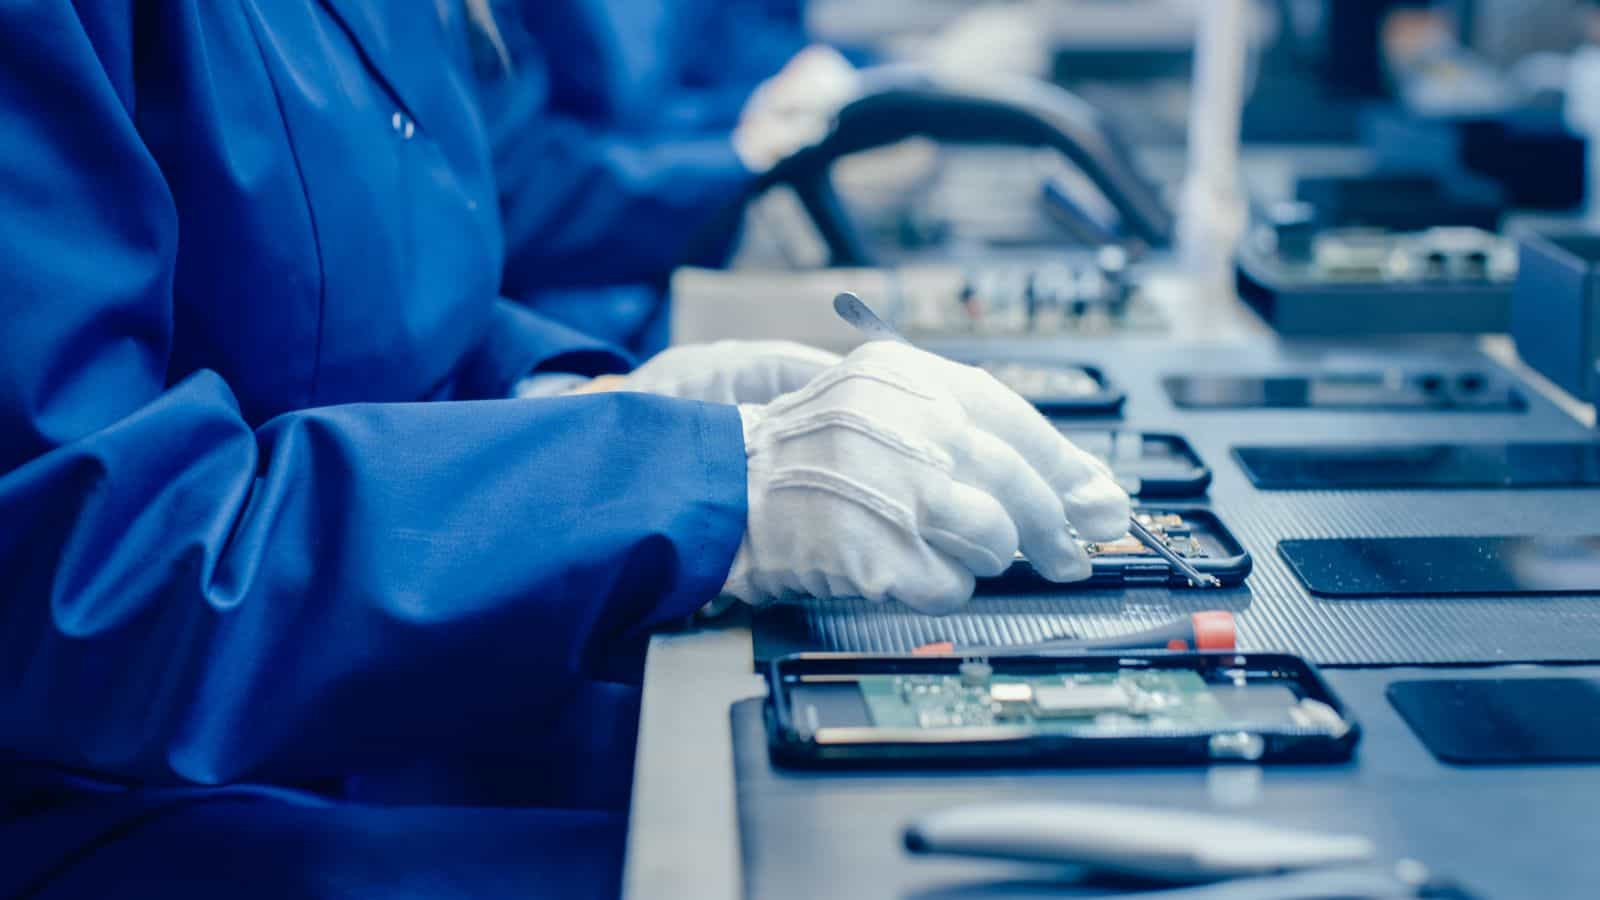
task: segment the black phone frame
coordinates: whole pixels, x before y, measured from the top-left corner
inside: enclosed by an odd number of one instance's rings
[[[1184,575],[1165,560],[1152,556],[1100,556],[1092,559],[1091,575],[1088,579],[1064,584],[1048,580],[1025,559],[1019,559],[999,576],[978,579],[977,586],[979,593],[1031,592],[1046,591],[1057,592],[1082,588],[1145,587],[1195,588]],[[1243,583],[1253,569],[1253,558],[1210,507],[1163,503],[1136,506],[1134,511],[1152,514],[1174,513],[1201,527],[1229,552],[1227,556],[1190,560],[1198,571],[1215,576],[1226,587],[1234,587]]]
[[[1163,432],[1151,432],[1121,428],[1097,428],[1074,424],[1061,424],[1059,429],[1070,441],[1081,435],[1111,435],[1113,441],[1128,435],[1138,436],[1144,446],[1154,442],[1168,447],[1172,455],[1187,462],[1191,468],[1190,475],[1182,478],[1152,478],[1140,477],[1137,490],[1130,493],[1142,500],[1186,500],[1202,497],[1206,494],[1213,479],[1212,469],[1204,462],[1187,439],[1177,433]],[[1115,461],[1107,460],[1108,465],[1116,472]]]
[[[1102,416],[1120,416],[1127,397],[1126,391],[1109,378],[1102,368],[1091,364],[1069,361],[1023,357],[985,357],[962,361],[977,367],[993,364],[1020,365],[1044,368],[1081,370],[1100,386],[1099,393],[1077,396],[1022,396],[1047,417]]]
[[[999,732],[990,738],[975,734],[933,735],[921,740],[872,741],[868,740],[819,741],[800,729],[786,689],[791,677],[816,676],[838,680],[864,675],[899,674],[954,675],[969,658],[958,655],[917,655],[804,653],[775,658],[765,672],[769,692],[765,706],[770,756],[777,765],[802,768],[988,766],[1092,766],[1207,765],[1223,762],[1275,763],[1331,763],[1349,759],[1361,736],[1361,727],[1314,666],[1301,657],[1278,653],[1126,651],[1062,655],[994,654],[982,658],[998,674],[1072,674],[1103,673],[1130,668],[1196,671],[1204,677],[1214,673],[1292,681],[1301,696],[1329,706],[1349,726],[1337,735],[1306,728],[1244,732],[1189,731],[1131,737],[1092,737]],[[1251,747],[1257,752],[1241,753],[1241,747]]]

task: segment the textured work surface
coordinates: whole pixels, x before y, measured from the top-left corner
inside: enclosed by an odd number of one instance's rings
[[[1599,668],[1528,673],[1488,669],[1446,672],[1414,669],[1332,671],[1327,679],[1364,727],[1364,737],[1351,764],[1320,766],[977,771],[820,773],[783,771],[769,765],[759,700],[743,702],[732,709],[741,847],[746,896],[759,900],[820,897],[967,900],[1117,896],[1115,890],[1079,890],[1061,881],[1071,870],[1018,863],[913,857],[901,848],[902,827],[919,815],[968,803],[1053,802],[1115,803],[1208,811],[1293,827],[1364,835],[1376,844],[1384,861],[1415,858],[1440,875],[1459,880],[1484,900],[1591,900],[1600,877],[1600,857],[1594,853],[1594,810],[1600,803],[1600,766],[1566,765],[1456,768],[1437,762],[1387,703],[1383,691],[1391,681],[1435,677],[1597,676]]]
[[[1256,411],[1183,411],[1172,406],[1160,384],[1161,376],[1191,372],[1244,373],[1471,368],[1505,374],[1470,347],[1395,345],[1393,350],[1359,352],[1307,344],[1187,346],[1129,338],[1119,341],[982,344],[986,358],[1036,355],[1097,365],[1128,392],[1124,427],[1184,434],[1215,473],[1208,503],[1254,557],[1255,571],[1241,589],[1203,592],[1147,589],[978,597],[965,613],[933,620],[895,606],[855,602],[780,606],[760,612],[754,623],[757,659],[799,650],[902,652],[941,638],[989,645],[1026,642],[1066,633],[1097,636],[1136,630],[1196,609],[1221,608],[1236,612],[1241,648],[1295,652],[1325,665],[1600,660],[1600,595],[1332,600],[1310,596],[1277,553],[1277,541],[1287,538],[1430,535],[1600,534],[1600,492],[1593,489],[1257,492],[1231,456],[1233,445],[1401,441],[1588,440],[1591,432],[1528,388],[1529,409],[1521,413]],[[974,348],[950,341],[936,348],[953,356],[970,355]]]

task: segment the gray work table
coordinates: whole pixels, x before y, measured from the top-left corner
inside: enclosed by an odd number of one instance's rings
[[[732,743],[728,715],[735,701],[765,695],[764,684],[754,672],[751,634],[746,624],[738,621],[655,636],[650,643],[646,666],[627,849],[624,892],[632,900],[682,899],[733,900],[742,896]],[[762,296],[764,336],[799,336],[813,343],[838,346],[857,339],[847,328],[832,329],[831,291],[850,287],[872,297],[872,289],[847,272],[794,273],[786,280],[771,273],[701,273],[692,274],[689,285],[677,284],[674,334],[689,342],[737,336],[751,328],[749,297]],[[1261,337],[1265,332],[1259,322],[1235,302],[1223,302],[1213,289],[1198,295],[1186,279],[1170,278],[1160,287],[1165,306],[1176,309],[1203,306],[1212,310],[1204,336],[1212,341]],[[1199,335],[1201,330],[1187,317],[1175,316],[1175,328]],[[717,333],[718,326],[734,333]]]
[[[765,694],[762,681],[752,670],[752,638],[747,626],[737,621],[655,636],[649,647],[637,753],[624,886],[625,895],[633,900],[680,897],[701,900],[733,900],[744,896],[733,741],[729,716],[735,702]],[[1204,316],[1175,315],[1175,336],[1226,342],[1269,340],[1258,322],[1230,299],[1222,300],[1212,287],[1204,296],[1183,297],[1186,290],[1168,294],[1167,302],[1205,311]],[[1579,413],[1576,405],[1518,364],[1505,339],[1485,339],[1479,347],[1571,413]],[[749,295],[733,275],[724,289],[703,292],[713,302]],[[794,828],[825,828],[823,821],[796,822]],[[812,859],[805,864],[825,866],[828,860]],[[823,293],[808,283],[807,292]]]
[[[765,695],[763,680],[753,672],[750,630],[741,623],[657,636],[651,641],[646,668],[627,847],[624,895],[632,900],[679,898],[702,900],[739,900],[742,896],[733,747],[728,714],[736,701]]]
[[[1116,896],[1060,866],[914,855],[903,850],[904,825],[923,815],[968,804],[1077,802],[1127,804],[1146,808],[1200,811],[1331,833],[1361,834],[1372,840],[1383,863],[1416,860],[1437,877],[1460,884],[1483,900],[1593,900],[1600,859],[1593,851],[1600,801],[1600,766],[1589,764],[1454,766],[1436,761],[1387,701],[1386,690],[1396,682],[1445,678],[1512,680],[1534,677],[1598,677],[1600,667],[1332,668],[1323,674],[1364,728],[1352,762],[1305,766],[1124,767],[1095,769],[983,769],[969,766],[931,776],[917,771],[813,771],[777,769],[769,763],[759,701],[739,705],[732,714],[743,838],[742,862],[750,896],[768,900],[898,898],[905,900],[1048,900]]]

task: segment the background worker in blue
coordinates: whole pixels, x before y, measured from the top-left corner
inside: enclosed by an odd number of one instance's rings
[[[47,0],[0,9],[0,509],[0,896],[608,896],[616,891],[642,638],[725,593],[756,604],[787,594],[860,594],[937,612],[955,608],[1018,547],[1059,580],[1087,575],[1087,561],[1062,524],[1099,538],[1122,530],[1128,501],[1097,465],[987,375],[898,345],[873,345],[841,361],[787,345],[717,345],[662,354],[603,393],[509,400],[630,367],[620,352],[497,297],[504,241],[487,138],[471,91],[472,47],[489,29],[452,4],[393,7],[363,0],[107,5]]]
[[[629,132],[704,133],[717,130],[731,133],[753,93],[809,45],[801,0],[496,0],[502,20],[508,11],[516,13],[549,58],[551,108]]]
[[[694,0],[648,3],[613,0],[501,0],[495,8],[505,59],[487,59],[479,67],[479,95],[492,138],[506,229],[505,294],[563,323],[648,356],[667,343],[667,284],[673,268],[683,264],[717,265],[725,260],[735,235],[709,231],[744,194],[756,174],[823,135],[829,118],[855,90],[855,70],[835,52],[805,46],[798,5],[786,0],[737,0],[723,5]],[[803,110],[790,100],[806,97]]]

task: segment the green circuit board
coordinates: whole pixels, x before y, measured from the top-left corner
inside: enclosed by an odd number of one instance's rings
[[[1097,737],[1247,728],[1272,729],[1315,728],[1324,717],[1284,683],[1210,684],[1193,671],[1124,671],[1109,673],[1027,676],[995,675],[965,667],[962,675],[872,675],[859,677],[858,685],[875,728],[938,729],[1022,726],[1042,733]]]

